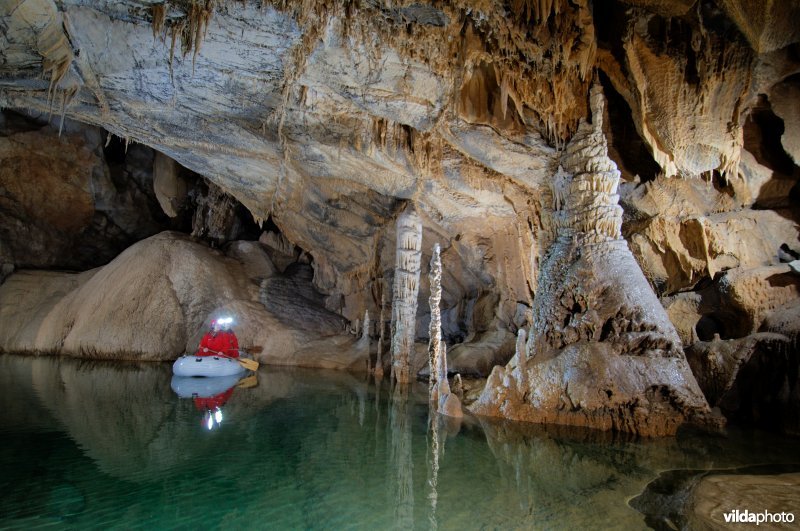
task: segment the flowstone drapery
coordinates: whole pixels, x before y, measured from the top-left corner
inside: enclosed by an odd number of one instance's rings
[[[411,208],[397,218],[397,240],[395,274],[393,289],[391,354],[392,358],[392,373],[397,382],[403,384],[411,382],[410,363],[414,347],[415,329],[421,258],[422,226],[419,215]]]
[[[686,421],[712,422],[710,410],[687,364],[678,335],[640,269],[621,234],[622,209],[618,204],[619,171],[608,157],[606,140],[602,130],[604,98],[598,85],[591,90],[592,124],[583,121],[561,158],[561,164],[552,182],[552,210],[548,221],[555,237],[540,265],[538,288],[534,304],[530,358],[521,354],[527,349],[523,333],[519,336],[516,359],[520,369],[495,367],[479,400],[472,406],[475,413],[530,421],[577,425],[657,436],[671,434]]]

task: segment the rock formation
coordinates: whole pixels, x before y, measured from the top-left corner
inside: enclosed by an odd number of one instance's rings
[[[480,414],[502,416],[523,420],[589,426],[654,436],[672,434],[685,421],[707,422],[711,412],[686,362],[679,337],[621,236],[622,209],[617,205],[619,172],[607,155],[606,141],[602,131],[604,98],[598,85],[592,89],[592,124],[584,122],[567,147],[552,186],[554,241],[540,266],[539,283],[534,308],[533,346],[538,355],[529,364],[521,354],[516,358],[525,376],[515,375],[511,367],[496,367],[473,411]],[[525,352],[525,333],[520,331],[517,353]]]
[[[800,85],[795,1],[583,0],[445,2],[192,2],[177,0],[146,4],[130,1],[22,0],[0,6],[0,108],[0,282],[20,268],[84,270],[106,264],[128,245],[167,228],[193,234],[221,250],[237,239],[261,240],[276,273],[248,281],[260,284],[259,302],[286,326],[304,314],[344,357],[323,362],[348,367],[352,357],[343,324],[383,310],[382,289],[394,280],[397,215],[413,204],[423,228],[420,261],[427,261],[434,241],[442,246],[441,334],[449,345],[451,371],[480,377],[513,357],[516,330],[530,326],[527,366],[548,362],[553,351],[601,338],[616,356],[620,350],[660,352],[674,361],[681,345],[656,310],[659,302],[648,290],[607,289],[608,305],[619,304],[621,316],[601,315],[576,294],[555,302],[557,261],[581,264],[583,275],[595,275],[619,257],[618,275],[641,279],[640,267],[684,342],[738,339],[784,321],[800,304],[800,278],[776,256],[781,244],[799,252],[797,203],[800,198],[796,94]],[[563,155],[563,147],[578,151],[579,122],[589,116],[591,83],[600,82],[610,102],[602,128],[622,180],[615,191],[605,159],[584,180],[576,169],[586,154]],[[406,315],[407,345],[428,341],[430,310],[424,305]],[[573,224],[582,241],[571,245],[564,236]],[[430,296],[427,279],[421,279],[418,297]],[[570,187],[600,186],[587,195]],[[321,360],[304,347],[302,360]],[[49,202],[45,189],[63,200]]]
[[[412,209],[398,217],[397,226],[396,266],[393,286],[391,355],[393,376],[400,384],[408,384],[411,380],[410,368],[414,344],[421,260],[422,227],[418,214]]]
[[[441,346],[441,315],[439,306],[441,301],[441,271],[440,248],[438,243],[434,245],[432,257],[430,263],[430,270],[429,274],[430,282],[430,293],[429,302],[431,314],[429,337],[429,396],[431,400],[437,400],[438,398],[434,393],[438,380],[440,372]]]
[[[304,299],[297,300],[298,280],[292,282],[295,305],[284,303],[273,306],[260,303],[259,286],[248,277],[248,263],[266,260],[264,256],[252,257],[260,251],[255,249],[244,255],[239,245],[238,259],[227,258],[219,252],[193,242],[182,234],[166,232],[142,241],[127,250],[106,266],[80,274],[35,271],[16,273],[0,287],[0,312],[4,325],[0,330],[0,351],[53,354],[100,359],[172,360],[184,352],[193,352],[212,318],[227,312],[236,317],[235,329],[243,347],[258,345],[264,347],[260,361],[277,364],[339,368],[347,368],[363,361],[363,352],[353,346],[353,340],[329,342],[323,351],[314,342],[324,339],[329,320],[338,317]],[[274,278],[271,292],[278,298],[278,279]]]
[[[441,276],[442,270],[440,256],[440,247],[438,243],[434,245],[430,266],[430,287],[431,295],[429,300],[431,311],[430,338],[428,350],[429,360],[428,366],[429,372],[429,400],[436,405],[435,411],[444,415],[457,418],[463,417],[460,399],[457,395],[452,393],[448,382],[447,351],[446,344],[441,342],[441,320],[439,308],[441,297]]]

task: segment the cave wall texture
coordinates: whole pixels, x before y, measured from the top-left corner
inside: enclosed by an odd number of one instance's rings
[[[0,158],[0,254],[5,278],[14,268],[85,269],[105,264],[127,245],[164,229],[178,229],[218,247],[263,229],[261,242],[276,270],[301,280],[320,320],[330,323],[378,315],[394,280],[396,218],[412,205],[423,224],[421,264],[428,264],[434,243],[441,244],[443,338],[448,342],[451,371],[484,374],[513,354],[517,329],[537,325],[541,277],[560,242],[556,200],[583,212],[608,203],[621,210],[617,240],[633,259],[672,323],[653,327],[670,359],[698,356],[731,351],[730,343],[760,333],[781,334],[781,341],[757,341],[746,357],[727,355],[726,381],[713,384],[732,391],[749,386],[736,378],[770,374],[776,382],[765,403],[781,403],[800,419],[797,319],[800,291],[797,263],[800,175],[800,6],[796,1],[690,0],[263,1],[13,0],[0,6]],[[595,123],[613,166],[582,171],[619,171],[618,189],[560,196],[565,152],[583,124]],[[273,278],[273,274],[249,276],[261,285],[264,304],[279,302],[288,280]],[[579,302],[547,330],[563,335],[588,309]],[[757,407],[713,393],[729,419]],[[606,97],[602,117],[592,120],[589,93],[593,86]],[[428,335],[429,309],[417,306],[417,338]],[[603,217],[584,212],[587,231],[607,227]],[[628,323],[648,320],[636,312],[611,321]],[[727,370],[754,358],[758,371]],[[429,297],[427,274],[421,275],[419,298]],[[106,139],[126,151],[125,158],[108,151]],[[598,338],[586,333],[582,340],[607,342],[599,322]],[[193,321],[182,337],[191,337],[203,324]],[[626,290],[623,277],[607,289]],[[576,347],[552,340],[548,349]]]

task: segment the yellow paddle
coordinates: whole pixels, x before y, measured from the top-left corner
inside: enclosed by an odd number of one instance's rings
[[[259,367],[259,363],[255,360],[246,358],[236,358],[232,357],[220,352],[209,349],[209,351],[215,354],[215,355],[235,360],[236,361],[247,370],[257,371]]]
[[[240,380],[237,384],[237,388],[251,388],[257,386],[258,382],[257,375],[251,373],[251,375]]]

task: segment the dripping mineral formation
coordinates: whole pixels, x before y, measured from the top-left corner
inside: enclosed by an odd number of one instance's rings
[[[443,365],[464,376],[465,401],[477,412],[539,422],[559,422],[652,435],[672,433],[684,422],[712,423],[707,400],[731,420],[800,434],[798,220],[800,141],[800,8],[795,1],[682,0],[376,1],[139,1],[17,0],[0,7],[0,351],[111,359],[168,360],[191,348],[214,315],[236,311],[244,344],[263,345],[260,362],[362,370],[374,358],[376,376],[390,368],[399,382],[427,376],[446,384]],[[427,368],[433,316],[425,300],[434,294],[426,269],[437,241],[441,257],[440,367]],[[491,374],[482,395],[478,382]]]

